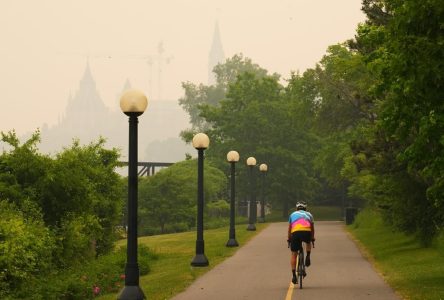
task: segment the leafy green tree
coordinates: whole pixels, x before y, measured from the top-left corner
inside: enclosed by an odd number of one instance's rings
[[[197,189],[197,161],[194,159],[177,163],[165,169],[161,170],[153,176],[140,179],[139,190],[139,225],[141,232],[150,234],[158,232],[162,233],[187,230],[191,227],[195,226]],[[220,199],[223,194],[226,187],[226,177],[222,172],[213,166],[210,162],[206,161],[204,165],[204,187],[205,203],[209,203]]]
[[[218,106],[202,106],[202,116],[212,126],[207,132],[211,139],[216,145],[207,151],[211,160],[219,163],[221,168],[226,168],[225,156],[228,151],[234,149],[240,153],[242,162],[249,156],[254,156],[259,164],[265,162],[270,166],[268,179],[272,191],[270,197],[283,207],[283,214],[287,215],[290,203],[303,199],[310,199],[316,183],[312,175],[310,154],[315,144],[315,139],[308,129],[310,125],[310,116],[306,114],[309,109],[304,101],[296,96],[297,77],[293,78],[286,90],[278,81],[278,76],[259,76],[247,72],[238,76],[237,81],[231,84],[227,94],[227,98],[221,101]],[[240,174],[240,194],[244,197],[248,195],[248,179],[247,168],[239,168]]]
[[[388,1],[382,0],[362,0],[362,11],[366,14],[367,18],[367,24],[382,25],[387,25],[387,24],[391,18],[391,14],[389,5]]]
[[[350,181],[349,194],[363,198],[385,211],[386,219],[399,228],[410,233],[416,232],[424,245],[428,245],[441,229],[444,222],[443,203],[443,154],[444,111],[442,105],[443,94],[441,86],[444,53],[443,48],[443,30],[440,21],[443,17],[444,7],[440,1],[427,1],[365,0],[362,9],[367,13],[368,19],[366,23],[359,26],[355,40],[348,43],[352,50],[358,53],[353,55],[361,60],[359,65],[349,65],[351,77],[343,77],[346,85],[354,84],[360,94],[364,92],[371,105],[360,110],[365,118],[356,118],[348,137],[344,136],[352,154],[344,157],[344,164],[340,172]],[[335,112],[331,115],[341,120],[353,121],[353,116],[340,115]],[[364,76],[359,76],[359,70],[363,70]]]
[[[103,148],[105,140],[101,139],[97,142],[84,146],[80,146],[79,141],[75,141],[70,148],[66,148],[56,156],[45,180],[40,187],[42,196],[40,199],[42,208],[45,213],[45,220],[49,224],[58,226],[63,223],[72,220],[72,216],[86,217],[90,220],[97,218],[101,228],[101,232],[95,239],[98,254],[106,252],[111,249],[115,238],[115,227],[120,222],[122,203],[122,182],[118,174],[114,171],[118,163],[118,153],[116,149],[108,150]]]
[[[15,132],[12,131],[7,133],[1,132],[1,140],[10,145],[11,150],[3,153],[0,157],[0,197],[14,203],[20,208],[23,202],[27,199],[35,200],[40,197],[39,186],[44,178],[46,178],[48,170],[52,161],[49,157],[38,153],[37,144],[40,140],[40,136],[38,131],[33,134],[25,143],[21,144]]]
[[[442,158],[444,154],[444,108],[443,104],[444,93],[442,87],[444,60],[444,30],[442,26],[442,21],[444,17],[444,6],[441,1],[426,1],[420,2],[409,0],[407,1],[386,1],[390,6],[393,12],[393,18],[387,26],[388,34],[385,46],[390,54],[386,61],[386,67],[382,75],[383,82],[380,87],[384,92],[385,97],[381,107],[381,127],[390,143],[396,147],[396,158],[400,166],[404,168],[410,176],[409,187],[413,181],[418,188],[417,196],[412,203],[411,210],[420,207],[425,214],[412,225],[418,229],[421,237],[428,237],[423,241],[426,245],[431,237],[435,236],[444,223],[444,162]]]
[[[202,105],[208,105],[215,106],[223,99],[224,99],[230,84],[236,81],[238,75],[247,72],[254,73],[262,77],[267,75],[267,71],[261,68],[250,59],[248,58],[244,58],[242,54],[237,54],[227,60],[222,64],[215,66],[213,71],[216,75],[216,84],[209,86],[202,84],[197,85],[190,82],[181,83],[184,89],[185,95],[179,99],[179,103],[190,116],[190,121],[192,125],[191,129],[183,131],[181,134],[186,141],[190,141],[192,139],[193,133],[200,131],[206,131],[208,125],[200,115]]]
[[[2,140],[10,145],[10,151],[6,151],[0,155],[0,195],[3,199],[16,204],[19,209],[27,215],[29,205],[22,205],[30,201],[40,209],[45,225],[49,226],[55,234],[61,234],[61,228],[70,222],[78,218],[85,218],[98,221],[101,230],[95,231],[97,235],[91,238],[90,244],[94,244],[94,247],[88,246],[93,253],[100,254],[110,250],[115,240],[114,230],[116,225],[120,220],[122,204],[120,176],[113,171],[117,165],[118,151],[114,149],[108,150],[103,148],[104,139],[86,146],[80,146],[78,141],[74,142],[71,148],[67,148],[53,158],[38,153],[37,144],[40,139],[39,132],[34,133],[29,140],[21,145],[14,131],[7,133],[1,133]],[[79,228],[74,226],[66,228]]]
[[[373,109],[374,105],[374,99],[368,91],[369,88],[375,80],[369,71],[362,55],[352,51],[344,45],[339,44],[329,47],[327,53],[317,66],[316,71],[317,75],[319,95],[317,116],[319,124],[323,133],[351,131],[364,119],[370,122],[374,122],[376,116]]]

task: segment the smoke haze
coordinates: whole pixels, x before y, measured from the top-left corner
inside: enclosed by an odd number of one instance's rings
[[[176,102],[183,94],[180,82],[208,83],[208,57],[216,21],[219,25],[222,45],[226,58],[241,53],[272,73],[277,72],[287,79],[292,71],[302,71],[315,65],[325,53],[327,46],[352,38],[358,23],[364,20],[360,0],[281,0],[277,1],[237,0],[172,0],[158,1],[136,0],[119,1],[101,0],[42,0],[36,1],[14,0],[0,0],[0,35],[1,39],[0,56],[0,131],[16,130],[20,136],[44,127],[50,128],[59,124],[65,115],[70,98],[76,94],[88,63],[100,98],[109,111],[120,114],[125,127],[126,117],[119,111],[118,100],[127,79],[136,88],[144,90],[152,104],[162,101]],[[147,111],[141,118],[161,118],[147,131],[155,132],[156,139],[177,137],[180,127],[187,127],[187,116],[174,107],[178,118],[171,128],[178,132],[163,132],[162,117],[150,115],[150,104]],[[153,142],[154,138],[145,143]]]

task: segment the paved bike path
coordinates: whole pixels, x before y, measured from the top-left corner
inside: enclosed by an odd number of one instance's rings
[[[235,300],[252,299],[268,300],[315,299],[343,300],[352,299],[382,299],[386,300],[399,299],[376,272],[367,260],[363,258],[356,246],[349,238],[344,230],[342,222],[316,222],[316,247],[312,253],[312,266],[306,269],[308,274],[304,281],[304,286],[302,290],[291,284],[291,273],[289,263],[289,250],[286,244],[287,223],[277,223],[271,224],[254,238],[241,248],[231,257],[195,281],[187,290],[173,298],[173,300],[206,300],[231,299]],[[240,227],[236,230],[246,230]]]

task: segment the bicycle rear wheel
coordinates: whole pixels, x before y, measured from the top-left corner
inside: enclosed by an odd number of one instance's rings
[[[303,250],[299,252],[298,259],[298,272],[299,286],[301,290],[303,287],[304,269],[304,254]]]

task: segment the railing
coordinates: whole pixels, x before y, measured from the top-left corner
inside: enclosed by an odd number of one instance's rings
[[[172,165],[174,163],[158,162],[138,162],[138,167],[142,167],[138,172],[138,176],[150,176],[154,175],[156,166],[157,167],[161,168],[164,167],[168,167]],[[128,166],[128,162],[119,162],[119,165],[123,167],[124,166]]]

